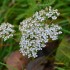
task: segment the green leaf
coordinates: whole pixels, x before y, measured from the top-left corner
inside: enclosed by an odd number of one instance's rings
[[[65,69],[60,67],[56,67],[57,70],[65,70]]]
[[[56,0],[44,0],[44,5],[45,3],[48,7],[49,6],[55,3]]]
[[[19,20],[23,18],[25,15],[23,12],[22,14],[18,15],[15,20]]]
[[[69,40],[70,42],[70,37],[65,37],[67,38],[63,38],[63,39],[59,46],[56,56],[56,60],[60,62],[64,62],[62,63],[66,64],[64,65],[68,67],[70,64],[69,65],[70,61],[70,44]],[[70,68],[69,67],[69,69],[70,69]]]
[[[62,28],[62,31],[67,34],[70,34],[70,31],[66,29]]]

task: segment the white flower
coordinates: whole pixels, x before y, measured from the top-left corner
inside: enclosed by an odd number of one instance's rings
[[[57,18],[60,14],[57,9],[52,9],[52,7],[50,5],[48,11],[44,10],[42,10],[38,12],[36,12],[33,16],[33,17],[36,21],[41,22],[47,19],[45,18],[47,17],[53,19],[51,20],[56,20]]]
[[[34,58],[37,57],[37,51],[42,49],[42,47],[45,47],[45,42],[48,41],[48,37],[44,30],[42,27],[43,27],[43,25],[41,25],[40,23],[33,23],[33,25],[31,26],[32,23],[31,22],[26,24],[26,23],[24,24],[24,22],[22,22],[24,25],[21,26],[21,25],[19,26],[20,27],[19,29],[20,29],[21,33],[22,33],[22,37],[21,37],[20,46],[22,49],[20,49],[21,53],[24,53],[24,55],[28,55],[28,57],[34,57]],[[26,27],[24,26],[25,24],[28,25],[28,26],[26,26]],[[24,30],[21,31],[21,30],[23,28]],[[28,26],[30,26],[28,27]],[[30,50],[28,51],[28,50]],[[23,50],[22,50],[23,49]]]
[[[60,14],[56,8],[55,10],[51,8],[51,7],[50,5],[49,10],[46,14],[46,15],[48,18],[52,18],[52,20],[56,20],[57,18]]]
[[[47,16],[49,17],[47,18],[52,18],[53,20],[57,19],[57,16],[59,16],[58,10],[51,9],[51,7],[49,7],[49,12],[44,11],[46,10],[42,10],[40,11],[35,13],[33,16],[22,21],[19,26],[19,30],[21,31],[22,35],[20,42],[20,51],[24,56],[27,55],[29,59],[31,57],[37,58],[36,57],[38,56],[37,53],[38,50],[42,50],[42,48],[46,46],[45,43],[46,43],[50,40],[48,39],[57,40],[58,39],[58,35],[62,33],[61,28],[60,26],[52,24],[52,25],[45,24],[43,21],[45,21]]]
[[[32,57],[36,58],[37,56],[37,52],[38,50],[42,50],[42,48],[46,46],[45,43],[47,43],[49,40],[50,37],[53,41],[54,40],[58,39],[58,34],[61,34],[60,29],[62,28],[60,26],[52,24],[51,26],[43,23],[40,23],[34,20],[35,21],[33,24],[33,19],[29,20],[29,22],[26,18],[26,20],[22,21],[19,26],[20,32],[21,30],[22,35],[20,43],[20,51],[23,55],[27,55],[29,58]],[[29,23],[24,23],[25,21]]]
[[[57,25],[52,24],[49,29],[48,32],[49,30],[49,35],[52,40],[57,40],[58,39],[58,35],[62,33],[60,30],[61,30],[61,27]]]
[[[52,16],[52,19],[55,20],[57,19],[57,16]]]
[[[8,23],[2,23],[0,26],[0,38],[3,38],[4,40],[5,41],[11,37],[12,37],[14,32],[13,28],[14,26]]]
[[[44,13],[41,12],[43,11],[38,11],[40,12],[36,12],[33,16],[34,19],[39,21],[40,22],[44,21],[45,19]]]

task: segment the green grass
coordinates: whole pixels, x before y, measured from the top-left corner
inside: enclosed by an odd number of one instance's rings
[[[65,38],[64,38],[60,44],[58,49],[57,52],[56,57],[56,61],[60,63],[63,63],[65,67],[62,67],[66,70],[70,70],[70,43],[67,37]],[[59,70],[61,70],[60,68]]]

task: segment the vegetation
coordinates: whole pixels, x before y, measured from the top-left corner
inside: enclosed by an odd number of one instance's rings
[[[46,7],[51,6],[54,8],[58,9],[60,13],[60,17],[53,23],[59,24],[62,28],[63,34],[58,38],[62,41],[61,42],[57,50],[56,57],[55,56],[56,60],[56,64],[57,64],[56,70],[70,70],[70,66],[69,68],[70,64],[70,0],[0,0],[0,24],[3,22],[8,22],[12,24],[17,28],[15,28],[16,32],[16,35],[12,38],[6,41],[7,42],[2,41],[2,39],[0,39],[0,70],[7,70],[6,68],[6,64],[4,64],[4,60],[5,56],[7,56],[14,51],[19,49],[19,43],[18,43],[20,39],[20,33],[18,33],[18,26],[22,20],[33,15],[35,12],[40,10]],[[60,66],[57,65],[59,64]],[[49,20],[48,22],[50,22]]]

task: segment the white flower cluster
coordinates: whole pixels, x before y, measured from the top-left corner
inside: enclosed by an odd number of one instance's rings
[[[41,23],[38,21],[41,21],[37,18],[40,16],[36,15],[38,16],[34,18],[34,14],[33,17],[31,17],[22,21],[19,26],[19,30],[21,31],[22,35],[20,43],[20,51],[24,56],[27,55],[29,59],[31,57],[32,57],[36,58],[37,56],[37,52],[38,50],[42,50],[42,48],[46,46],[45,43],[47,43],[51,37],[52,40],[54,40],[58,39],[58,35],[62,33],[61,31],[61,27],[57,25],[51,24],[53,25],[44,24],[42,21]]]
[[[45,10],[41,10],[41,11],[35,13],[33,16],[34,19],[40,22],[44,21],[46,18],[46,11]]]
[[[26,20],[24,20],[24,21],[20,23],[20,27],[19,28],[21,32],[22,30],[22,35],[20,43],[20,50],[22,54],[23,52],[23,55],[28,55],[28,57],[35,57],[33,58],[37,57],[37,52],[38,50],[42,50],[42,47],[45,47],[45,43],[48,42],[48,38],[47,33],[46,34],[44,29],[42,28],[45,26],[37,22],[33,22],[33,21],[31,22],[27,21],[31,19],[30,18]]]
[[[38,12],[36,12],[33,16],[34,19],[40,22],[44,21],[45,20],[47,19],[45,18],[51,18],[52,20],[56,20],[57,18],[60,14],[57,9],[52,9],[51,5],[48,9],[48,11],[44,10],[42,10]]]
[[[2,23],[0,26],[0,38],[3,38],[5,42],[8,38],[9,38],[13,36],[14,31],[13,28],[14,26],[8,23]]]
[[[62,32],[61,30],[62,28],[56,24],[56,25],[53,24],[51,25],[47,28],[46,28],[45,32],[46,30],[46,32],[50,39],[51,38],[53,40],[57,40],[58,39],[58,35],[63,33]]]
[[[58,18],[56,17],[60,15],[60,14],[56,8],[55,10],[50,7],[52,6],[49,7],[49,11],[50,12],[46,13],[46,15],[48,18],[52,18],[52,20],[56,20]]]

